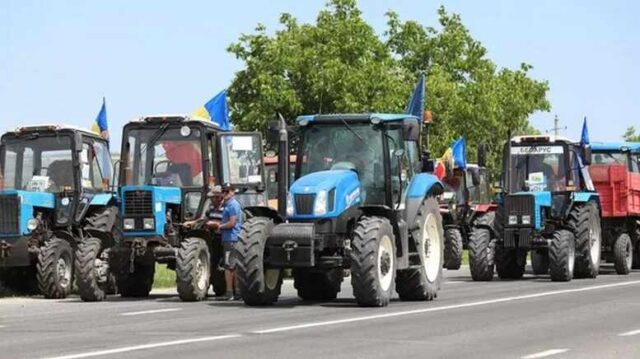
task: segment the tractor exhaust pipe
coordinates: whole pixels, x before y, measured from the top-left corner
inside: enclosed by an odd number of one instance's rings
[[[285,219],[286,216],[287,198],[289,175],[289,157],[288,134],[286,121],[280,113],[278,113],[279,119],[279,126],[278,131],[279,135],[278,140],[278,176],[277,180],[278,184],[278,214]]]

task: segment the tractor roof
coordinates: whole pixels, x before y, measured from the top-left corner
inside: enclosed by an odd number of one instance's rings
[[[417,117],[409,114],[399,114],[377,113],[366,113],[362,114],[326,114],[306,115],[298,116],[297,121],[300,122],[304,121],[311,122],[328,122],[337,121],[358,122],[368,122],[377,119],[384,122],[389,122],[402,121],[408,119],[420,120]]]
[[[624,150],[628,150],[635,153],[640,152],[640,142],[592,142],[591,147],[593,151],[602,151],[621,152]]]
[[[130,123],[139,123],[148,122],[146,123],[161,122],[187,123],[196,121],[217,129],[221,129],[217,124],[210,120],[202,117],[185,114],[158,114],[156,115],[152,115],[142,116],[129,122]]]
[[[92,131],[88,129],[75,126],[71,125],[57,124],[39,124],[37,125],[21,126],[16,128],[12,131],[9,131],[6,133],[18,135],[32,132],[57,132],[61,131],[72,132],[79,132],[86,135],[98,138],[102,138],[101,136]]]
[[[515,144],[522,143],[524,144],[529,143],[551,143],[568,144],[572,144],[576,143],[576,142],[568,138],[560,136],[550,135],[526,135],[524,136],[516,136],[511,139],[512,143],[517,143]]]

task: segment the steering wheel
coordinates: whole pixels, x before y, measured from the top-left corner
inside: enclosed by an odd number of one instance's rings
[[[167,164],[167,169],[172,162],[168,160],[164,160],[160,161],[154,165],[153,174],[151,175],[153,175],[157,174],[158,170],[158,167],[162,164]]]

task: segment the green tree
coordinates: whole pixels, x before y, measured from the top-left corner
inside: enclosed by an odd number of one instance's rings
[[[625,132],[622,137],[625,141],[632,142],[640,142],[640,134],[637,134],[634,126],[629,126]]]
[[[291,122],[299,114],[342,112],[403,112],[410,93],[420,73],[427,74],[426,108],[432,112],[434,120],[429,138],[432,152],[439,156],[458,136],[465,136],[469,145],[469,158],[474,159],[476,144],[488,144],[490,162],[494,168],[499,164],[500,148],[511,129],[514,134],[533,130],[527,119],[532,112],[550,109],[546,96],[549,84],[530,78],[531,65],[523,64],[517,69],[498,68],[487,56],[487,51],[464,26],[459,15],[447,13],[443,7],[439,8],[439,28],[424,26],[414,21],[402,22],[395,12],[388,12],[388,25],[383,37],[379,36],[362,17],[355,0],[330,0],[326,8],[319,13],[314,24],[300,24],[291,14],[282,14],[280,20],[282,28],[270,35],[264,26],[258,25],[253,34],[244,35],[227,49],[246,65],[237,73],[229,89],[233,123],[243,130],[264,130],[279,111]]]

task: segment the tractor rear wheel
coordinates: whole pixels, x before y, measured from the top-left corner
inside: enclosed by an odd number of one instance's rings
[[[504,248],[501,244],[497,244],[495,248],[495,256],[496,270],[500,279],[521,279],[525,271],[527,250],[515,248]]]
[[[633,255],[634,251],[631,239],[628,234],[622,232],[617,238],[615,242],[613,250],[614,258],[614,266],[617,274],[624,275],[628,275],[632,267],[633,259]]]
[[[418,227],[414,232],[415,240],[421,264],[420,266],[398,271],[396,278],[396,290],[401,300],[408,301],[430,301],[437,297],[437,293],[440,288],[443,275],[443,256],[444,238],[442,224],[442,218],[440,214],[438,202],[432,196],[423,201],[418,211],[415,222],[412,227]]]
[[[576,254],[575,263],[575,271],[574,273],[576,278],[596,278],[599,272],[601,253],[601,232],[600,217],[596,205],[592,202],[575,205],[569,215],[569,221],[575,236],[575,250]]]
[[[445,230],[444,262],[444,268],[451,270],[456,270],[460,268],[462,262],[463,252],[463,239],[462,234],[459,228],[449,228]]]
[[[54,237],[49,240],[41,247],[37,265],[37,277],[41,293],[48,299],[57,299],[64,298],[68,295],[72,288],[73,280],[73,260],[74,254],[71,245],[64,239]]]
[[[101,240],[97,238],[90,237],[82,240],[79,244],[76,250],[75,267],[76,284],[77,284],[81,299],[88,302],[105,300],[110,284],[110,275],[108,258],[104,252]]]
[[[634,248],[633,260],[632,269],[640,269],[640,226],[633,231],[633,242],[632,244]]]
[[[135,265],[133,273],[129,273],[128,269],[123,269],[116,277],[118,289],[122,297],[147,297],[151,291],[154,279],[155,269],[155,261],[140,263]]]
[[[548,249],[549,261],[549,270],[552,281],[569,281],[573,278],[575,265],[576,253],[576,241],[573,232],[568,230],[558,230],[554,232]]]
[[[492,281],[494,274],[494,270],[495,240],[492,236],[491,232],[488,227],[492,225],[495,218],[495,213],[491,212],[478,217],[473,225],[469,238],[469,263],[471,275],[474,281]]]
[[[364,216],[357,222],[354,238],[352,242],[351,267],[351,282],[356,301],[360,306],[379,307],[388,305],[393,291],[393,283],[396,271],[395,238],[391,224],[387,218],[372,216]]]
[[[325,271],[315,272],[306,268],[297,268],[293,270],[294,286],[297,290],[297,294],[302,300],[309,301],[326,301],[336,299],[337,295],[340,291],[341,284],[343,280],[343,270],[340,268],[336,268]]]
[[[537,249],[539,250],[531,250],[531,263],[534,274],[539,275],[544,275],[548,274],[549,270],[549,255],[547,250]]]
[[[268,269],[264,267],[264,254],[267,238],[274,226],[273,222],[270,218],[262,217],[252,217],[245,222],[238,237],[239,241],[236,251],[237,266],[236,271],[237,285],[245,304],[253,306],[274,304],[277,300],[281,292],[282,280],[282,271],[279,269]]]
[[[177,289],[179,296],[182,301],[200,301],[205,299],[208,293],[210,277],[210,270],[211,266],[209,248],[204,239],[200,238],[186,238],[182,242],[177,254],[176,265],[176,279]]]

